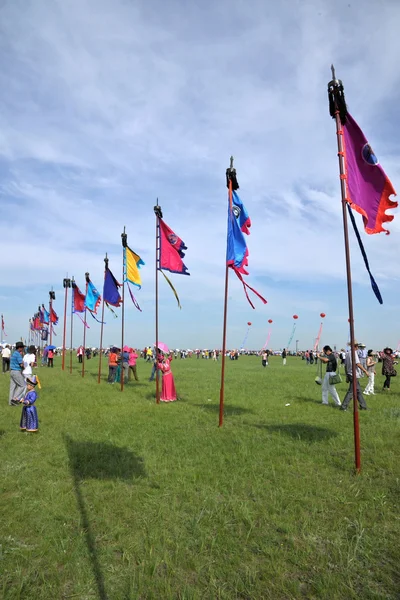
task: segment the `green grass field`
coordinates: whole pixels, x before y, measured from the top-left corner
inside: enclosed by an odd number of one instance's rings
[[[399,384],[393,379],[391,394],[366,398],[371,411],[360,412],[362,474],[354,476],[353,412],[320,405],[321,388],[314,383],[315,369],[292,357],[284,368],[280,358],[272,358],[269,368],[263,369],[259,358],[250,357],[226,363],[226,404],[224,428],[218,429],[220,364],[198,359],[177,360],[172,364],[180,402],[155,406],[153,384],[147,383],[151,367],[142,360],[138,362],[139,383],[129,383],[122,395],[118,385],[97,384],[97,360],[86,361],[86,378],[81,377],[74,357],[74,373],[60,371],[61,358],[55,359],[55,369],[38,368],[43,385],[37,405],[40,423],[39,434],[19,432],[20,407],[8,407],[8,375],[0,378],[3,401],[0,406],[1,478],[1,597],[8,600],[109,599],[181,599],[396,599],[400,598],[399,431],[400,419]],[[337,386],[342,400],[347,386]],[[376,390],[381,390],[382,377],[378,374]]]

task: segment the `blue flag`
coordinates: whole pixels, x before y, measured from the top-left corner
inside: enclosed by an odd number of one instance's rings
[[[118,290],[121,285],[117,281],[111,271],[107,268],[105,272],[104,286],[103,291],[103,299],[106,304],[118,307],[122,304],[122,300]]]
[[[87,282],[87,290],[85,300],[85,306],[91,313],[96,314],[99,306],[101,302],[101,296],[89,278]]]

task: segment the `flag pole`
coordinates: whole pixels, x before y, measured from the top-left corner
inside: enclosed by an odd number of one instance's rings
[[[357,392],[356,363],[354,359],[355,352],[354,341],[355,343],[353,301],[351,267],[350,251],[347,216],[347,188],[346,184],[347,176],[345,160],[345,149],[342,125],[345,123],[347,112],[342,81],[336,78],[334,66],[331,64],[332,78],[328,85],[328,91],[330,111],[330,115],[335,119],[336,127],[341,193],[345,251],[349,315],[350,325],[350,349],[352,360],[353,417],[355,458],[355,465],[356,473],[360,473],[361,469],[360,442],[359,418]]]
[[[154,207],[154,211],[156,218],[156,244],[155,267],[155,343],[156,341],[155,349],[156,371],[155,375],[156,385],[156,403],[159,404],[160,402],[159,375],[157,369],[158,348],[159,338],[159,314],[158,310],[159,306],[159,297],[158,278],[160,255],[159,257],[160,249],[160,230],[159,219],[162,218],[162,211],[157,199],[157,203]]]
[[[222,351],[221,372],[220,395],[219,418],[219,427],[223,426],[224,410],[224,393],[225,391],[224,386],[225,382],[226,342],[227,319],[228,297],[229,269],[228,264],[226,264],[225,275],[225,288],[224,305],[223,328],[223,338]],[[236,171],[233,167],[233,156],[230,157],[230,166],[226,171],[229,205],[229,219],[232,213],[232,199],[233,183],[235,183],[235,189],[237,184],[236,177]]]
[[[102,310],[101,324],[100,341],[99,365],[98,374],[98,383],[100,383],[101,378],[101,374],[102,352],[103,335],[104,317],[104,283],[103,285]],[[108,271],[108,265],[109,261],[107,253],[106,254],[104,260],[105,265],[105,269],[104,280],[105,280],[107,269]]]
[[[52,326],[51,319],[52,309],[53,291],[53,287],[49,293],[49,334],[50,332],[49,340],[51,346],[52,344]]]
[[[122,257],[123,255],[122,266],[122,303],[121,326],[121,359],[124,345],[124,327],[125,299],[124,295],[125,287],[125,250],[127,246],[127,235],[125,231],[125,225],[122,235],[121,233],[121,238],[123,250]],[[123,360],[121,360],[120,382],[121,388],[121,392],[125,391],[124,390],[124,381],[123,364]]]
[[[87,311],[86,300],[88,289],[88,284],[90,276],[88,272],[86,272],[85,275],[86,284],[85,303],[84,327],[83,344],[82,365],[82,377],[84,377],[85,351],[86,353],[86,332],[87,324],[86,326],[87,320]]]
[[[74,304],[74,289],[76,286],[74,279],[74,277],[72,277],[71,284],[72,289],[71,304],[71,313],[70,334],[70,364],[69,369],[71,375],[72,373],[72,364],[73,342],[73,326]]]
[[[68,290],[71,286],[71,281],[68,277],[63,279],[63,286],[65,290],[64,313],[63,336],[62,360],[62,369],[64,372],[65,368],[65,364],[66,344],[66,335],[67,313],[67,302]]]

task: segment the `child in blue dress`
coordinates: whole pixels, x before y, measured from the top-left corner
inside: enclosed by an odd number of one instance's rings
[[[38,431],[39,425],[37,411],[35,404],[38,396],[35,388],[39,382],[35,375],[31,375],[26,378],[27,392],[24,398],[19,401],[25,406],[23,406],[20,424],[21,431],[34,432]]]

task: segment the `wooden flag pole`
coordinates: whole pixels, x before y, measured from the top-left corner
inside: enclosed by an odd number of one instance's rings
[[[157,203],[154,208],[154,212],[156,217],[156,244],[155,267],[155,343],[155,350],[156,370],[155,376],[156,384],[156,404],[160,404],[159,374],[157,368],[158,353],[159,333],[159,296],[158,277],[160,257],[160,230],[159,219],[162,218],[162,211],[157,199]]]
[[[103,338],[104,315],[104,283],[103,285],[102,308],[101,326],[100,339],[99,361],[98,378],[98,383],[100,383],[101,379],[101,370],[102,358],[102,354],[103,346],[102,348]],[[105,282],[106,272],[107,274],[109,260],[107,254],[107,252],[104,259],[105,267],[104,280]]]
[[[67,312],[67,304],[68,290],[71,286],[71,281],[68,277],[63,279],[63,286],[65,290],[64,313],[63,336],[62,359],[62,369],[64,372],[65,368],[65,364],[66,344],[66,334]]]
[[[125,250],[127,246],[127,235],[125,231],[125,225],[123,232],[121,235],[122,246],[123,250],[122,257],[123,257],[122,264],[122,298],[121,331],[121,353],[120,376],[121,392],[125,391],[124,390],[124,373],[122,355],[123,355],[124,339],[124,331],[125,297],[124,293],[125,289],[125,271],[126,267],[125,262]]]
[[[74,304],[74,289],[76,286],[74,279],[74,277],[72,277],[71,284],[72,289],[71,306],[71,313],[70,334],[70,360],[69,371],[71,375],[72,373],[72,364],[73,342],[73,326]]]
[[[355,352],[354,314],[353,305],[351,265],[349,240],[347,216],[347,196],[345,154],[345,150],[342,125],[345,120],[347,112],[342,82],[336,78],[334,66],[332,64],[332,80],[328,85],[328,92],[330,104],[330,114],[335,119],[336,127],[340,178],[345,251],[346,265],[349,319],[350,321],[350,350],[352,358],[352,374],[353,408],[354,442],[355,452],[355,469],[358,474],[361,470],[360,439],[357,387]]]
[[[223,336],[222,351],[221,372],[220,395],[219,418],[219,427],[223,426],[224,412],[224,391],[225,378],[226,346],[227,315],[228,301],[229,268],[229,267],[226,263],[225,278],[224,312],[223,321]],[[233,156],[230,157],[230,166],[226,171],[229,205],[229,215],[232,216],[232,200],[233,182],[237,184],[236,179],[236,171],[233,167]]]
[[[83,344],[82,365],[82,377],[84,377],[85,353],[86,351],[86,339],[87,317],[87,313],[86,300],[88,289],[88,284],[90,277],[89,273],[87,271],[85,274],[86,286],[85,301],[84,322],[84,327]]]

